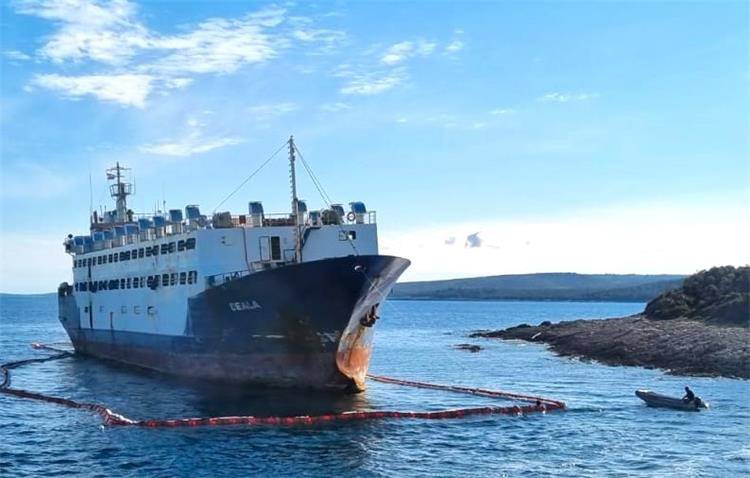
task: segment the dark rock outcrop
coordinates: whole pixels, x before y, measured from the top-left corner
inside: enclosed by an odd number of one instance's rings
[[[482,348],[481,346],[473,344],[464,343],[462,344],[458,344],[454,346],[455,349],[460,350],[465,350],[474,353],[476,353],[483,349]]]
[[[750,329],[742,327],[715,326],[684,318],[667,321],[655,321],[639,316],[601,320],[580,320],[535,327],[513,327],[505,330],[489,332],[477,332],[471,337],[482,337],[523,340],[548,344],[557,354],[594,360],[610,365],[626,365],[665,369],[674,374],[736,377],[750,379]]]

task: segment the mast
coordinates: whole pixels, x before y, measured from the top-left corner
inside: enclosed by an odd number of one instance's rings
[[[295,247],[295,256],[297,262],[302,262],[301,251],[301,239],[300,222],[298,202],[296,187],[295,156],[295,147],[293,137],[291,135],[288,142],[289,146],[290,174],[290,178],[292,198],[292,213],[294,221]]]
[[[127,222],[127,206],[126,197],[133,193],[132,185],[128,182],[124,181],[123,173],[127,168],[121,167],[118,161],[115,167],[107,170],[107,176],[109,180],[114,180],[114,183],[110,185],[110,193],[112,197],[116,199],[116,219],[118,223]]]

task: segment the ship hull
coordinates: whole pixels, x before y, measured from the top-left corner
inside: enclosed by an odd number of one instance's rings
[[[188,299],[187,315],[184,319],[185,329],[183,335],[166,335],[86,327],[79,317],[80,311],[74,294],[60,292],[60,318],[77,352],[173,374],[195,378],[240,383],[260,383],[266,385],[362,391],[370,358],[377,310],[400,275],[410,265],[408,260],[392,256],[368,255],[341,257],[290,265],[255,273],[212,287]]]

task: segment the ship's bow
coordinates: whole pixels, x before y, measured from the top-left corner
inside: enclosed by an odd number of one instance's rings
[[[287,386],[363,390],[372,350],[373,335],[378,319],[378,310],[398,278],[409,265],[409,261],[399,257],[379,255],[364,255],[333,258],[288,265],[252,274],[211,288],[191,299],[186,334],[218,354],[211,362],[210,376],[236,381],[255,381]]]

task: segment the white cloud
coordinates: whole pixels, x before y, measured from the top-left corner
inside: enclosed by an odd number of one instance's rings
[[[432,54],[436,47],[436,43],[423,40],[419,40],[418,42],[405,41],[397,43],[389,47],[381,58],[381,63],[391,66],[399,64],[416,55],[425,56]]]
[[[187,119],[188,132],[184,137],[174,140],[166,140],[161,142],[143,145],[139,148],[141,152],[163,156],[176,157],[186,157],[207,152],[224,147],[239,144],[244,141],[240,138],[229,136],[205,136],[201,129],[204,125],[194,118]]]
[[[498,108],[490,111],[490,114],[494,116],[500,116],[507,115],[515,113],[515,109],[505,108]]]
[[[235,137],[213,137],[205,138],[193,133],[179,140],[145,145],[140,148],[142,152],[159,155],[178,157],[184,157],[207,152],[227,146],[239,144],[242,140]]]
[[[273,58],[278,54],[278,49],[286,45],[284,41],[265,32],[265,28],[276,25],[283,20],[283,10],[275,10],[267,15],[259,16],[257,14],[249,15],[242,19],[229,19],[217,18],[202,22],[192,31],[186,34],[159,38],[153,42],[153,47],[170,52],[152,64],[143,66],[146,70],[155,71],[163,74],[180,75],[191,73],[232,73],[244,65],[264,62]]]
[[[458,52],[463,49],[465,45],[463,41],[458,40],[454,40],[446,46],[445,51],[450,54],[454,54]]]
[[[427,56],[432,54],[437,46],[438,43],[421,40],[417,42],[416,53],[422,56]]]
[[[594,99],[599,97],[598,93],[572,93],[550,92],[538,98],[539,101],[546,102],[556,102],[563,103],[577,101],[585,101],[590,99]]]
[[[304,43],[316,43],[321,46],[317,52],[322,53],[332,53],[336,48],[340,44],[346,39],[346,33],[342,31],[329,29],[324,29],[304,28],[295,30],[292,33],[292,37],[297,40]]]
[[[66,64],[65,76],[50,74],[38,75],[32,84],[62,92],[66,97],[73,98],[90,95],[105,101],[114,101],[127,106],[143,107],[150,94],[170,89],[183,88],[192,82],[197,74],[232,74],[244,66],[263,63],[273,59],[295,42],[313,47],[331,48],[344,37],[344,33],[334,30],[313,28],[306,20],[303,27],[282,27],[287,18],[286,9],[271,7],[236,18],[211,18],[192,26],[183,27],[184,33],[163,35],[148,29],[138,18],[137,6],[127,0],[116,0],[106,3],[95,0],[20,0],[14,5],[17,12],[52,21],[57,27],[37,52],[39,56],[56,64]],[[85,61],[95,61],[111,69],[94,75],[88,67],[85,75],[72,75],[70,66],[80,64]]]
[[[190,78],[170,78],[163,81],[165,87],[171,89],[176,89],[183,88],[189,85],[194,81]]]
[[[58,23],[59,29],[51,35],[39,52],[44,57],[58,63],[68,59],[77,60],[89,59],[110,64],[120,64],[131,58],[139,48],[148,48],[150,41],[149,34],[145,28],[134,19],[138,8],[126,0],[114,0],[107,4],[91,0],[23,0],[15,4],[19,13],[37,16]]]
[[[369,73],[352,75],[348,83],[341,88],[341,93],[348,95],[373,95],[381,93],[391,89],[404,81],[406,77],[405,71],[399,68],[386,72]]]
[[[249,112],[257,119],[268,119],[281,116],[295,111],[299,109],[298,105],[292,102],[283,102],[279,103],[273,103],[253,106],[249,108]]]
[[[381,58],[381,62],[388,65],[394,65],[407,59],[413,51],[413,44],[407,40],[393,45],[386,51],[385,55]]]
[[[750,263],[750,251],[746,245],[750,239],[750,225],[736,219],[748,215],[747,206],[702,204],[692,206],[661,204],[648,204],[628,206],[613,206],[556,217],[472,222],[437,225],[428,228],[402,231],[384,230],[381,239],[381,252],[409,258],[413,262],[403,280],[427,280],[502,274],[544,272],[615,273],[691,273],[704,268],[726,264],[741,265]]]
[[[144,107],[146,99],[153,87],[154,78],[148,75],[136,74],[104,75],[64,76],[53,74],[36,75],[31,82],[32,85],[60,92],[66,97],[78,99],[84,96],[92,96],[100,100],[118,103],[125,106]]]
[[[7,59],[18,61],[27,61],[31,59],[31,56],[18,50],[7,50],[2,53]]]
[[[327,103],[320,105],[320,109],[327,112],[332,112],[332,113],[345,111],[351,109],[351,105],[343,102],[336,102],[334,103]]]

